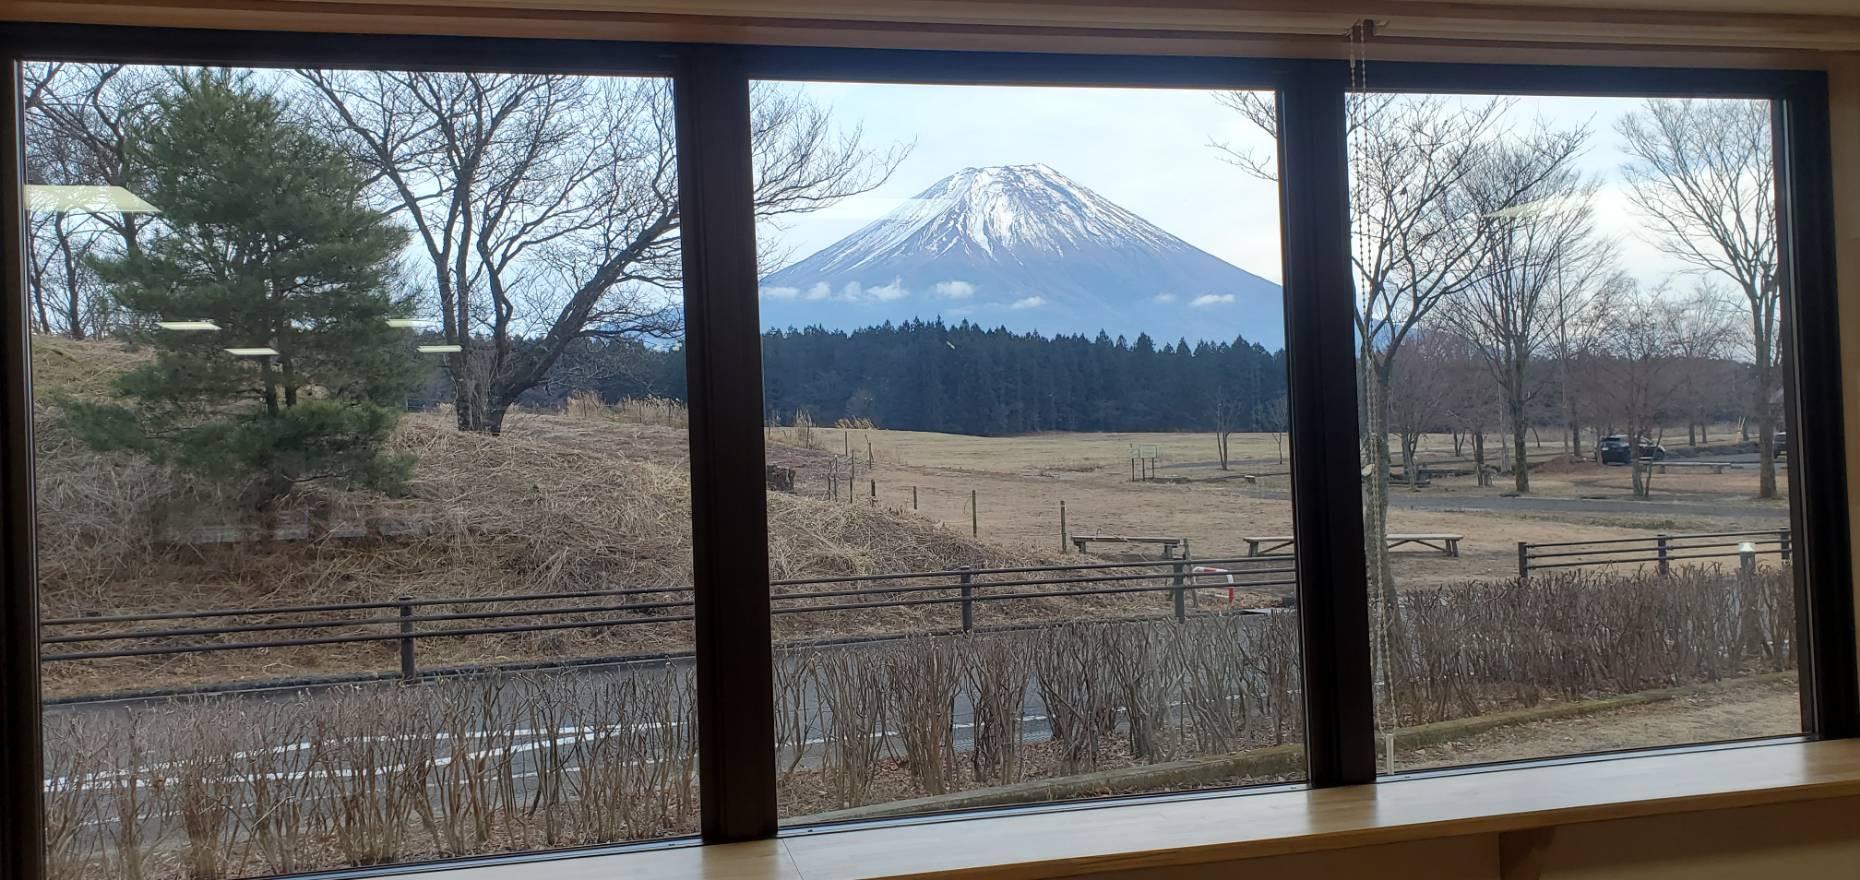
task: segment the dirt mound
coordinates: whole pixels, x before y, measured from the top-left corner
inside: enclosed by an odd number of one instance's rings
[[[40,400],[62,394],[97,397],[109,394],[111,381],[117,376],[152,359],[152,350],[114,341],[80,340],[34,334],[32,338],[33,391]]]

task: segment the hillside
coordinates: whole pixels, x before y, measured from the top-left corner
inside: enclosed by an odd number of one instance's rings
[[[257,518],[174,483],[135,457],[98,454],[75,441],[61,423],[56,397],[106,393],[110,378],[143,357],[112,343],[35,340],[41,585],[47,617],[386,600],[398,597],[480,597],[690,584],[689,470],[684,428],[632,422],[615,409],[515,413],[502,436],[462,434],[442,411],[408,414],[395,443],[418,457],[410,498],[390,498],[367,492],[316,490],[286,499],[271,522],[309,524],[303,540],[197,541],[185,536],[227,532],[226,526],[249,526]],[[917,516],[867,505],[770,492],[770,555],[774,577],[914,571],[1038,561],[1025,551],[1002,549],[954,533]],[[496,657],[673,650],[690,645],[687,625],[671,624],[567,631],[420,648],[463,663]],[[251,665],[305,672],[380,666],[382,645],[348,645],[280,657],[278,651],[236,652],[163,663],[163,677],[234,674]],[[798,615],[780,619],[794,637],[897,626],[918,626],[947,610],[934,606],[883,613]],[[772,461],[804,472],[823,467],[829,454],[774,444]],[[366,537],[334,538],[330,530],[366,523]],[[114,666],[86,661],[85,679],[105,676]]]

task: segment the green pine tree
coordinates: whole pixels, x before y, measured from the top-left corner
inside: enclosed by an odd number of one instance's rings
[[[232,490],[253,507],[263,508],[295,486],[315,482],[393,490],[405,484],[412,462],[387,450],[414,373],[405,333],[386,323],[406,310],[389,292],[393,264],[406,234],[363,203],[364,178],[336,147],[288,118],[282,103],[245,77],[220,70],[184,74],[137,123],[131,147],[152,176],[146,198],[161,210],[161,223],[141,250],[96,264],[117,303],[153,334],[154,361],[119,378],[114,402],[71,403],[72,422],[79,435],[96,448],[137,450],[161,464]],[[211,320],[218,331],[157,330],[154,321]],[[276,355],[238,356],[231,348],[273,349]]]

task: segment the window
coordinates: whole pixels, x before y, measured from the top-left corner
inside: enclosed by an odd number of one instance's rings
[[[1763,100],[1369,94],[1351,100],[1352,225],[1364,403],[1363,441],[1378,731],[1384,771],[1795,733],[1801,730],[1788,435],[1783,426],[1789,390],[1778,341],[1786,287],[1781,278],[1771,103]]]
[[[760,287],[774,605],[777,747],[782,815],[792,824],[934,812],[964,806],[1296,780],[1304,774],[1286,403],[1285,334],[1274,144],[1250,119],[1269,125],[1276,110],[1272,92],[756,82],[753,113],[806,115],[846,132],[835,155],[801,157],[769,134],[756,141],[760,192],[776,193],[810,161],[841,170],[835,206],[799,217],[778,201],[759,208],[758,252],[771,257]]]
[[[729,841],[1062,801],[1377,782],[1379,774],[1759,737],[1859,735],[1831,264],[1825,96],[1813,73],[1381,65],[1363,92],[1345,62],[1115,57],[253,34],[233,53],[216,33],[32,26],[11,35],[23,125],[0,141],[19,166],[4,373],[34,378],[4,398],[4,486],[6,543],[5,668],[37,668],[37,691],[0,676],[6,768],[40,780],[43,821],[0,822],[9,849],[44,841],[50,876],[75,879],[254,876],[579,848]],[[25,792],[0,792],[0,820],[32,805]]]
[[[671,82],[662,78],[302,69],[293,71],[36,62],[27,66],[26,134],[43,670],[48,860],[62,877],[267,875],[693,834],[697,830],[689,471],[682,383],[682,319]]]

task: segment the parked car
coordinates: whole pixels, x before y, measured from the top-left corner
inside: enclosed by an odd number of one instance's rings
[[[1788,432],[1778,431],[1773,435],[1773,448],[1775,456],[1782,456],[1788,453]]]
[[[1617,434],[1602,437],[1598,444],[1598,448],[1601,464],[1630,464],[1631,460],[1629,441],[1626,435]],[[1642,437],[1639,441],[1639,456],[1644,461],[1662,461],[1666,456],[1666,451],[1662,445]]]

